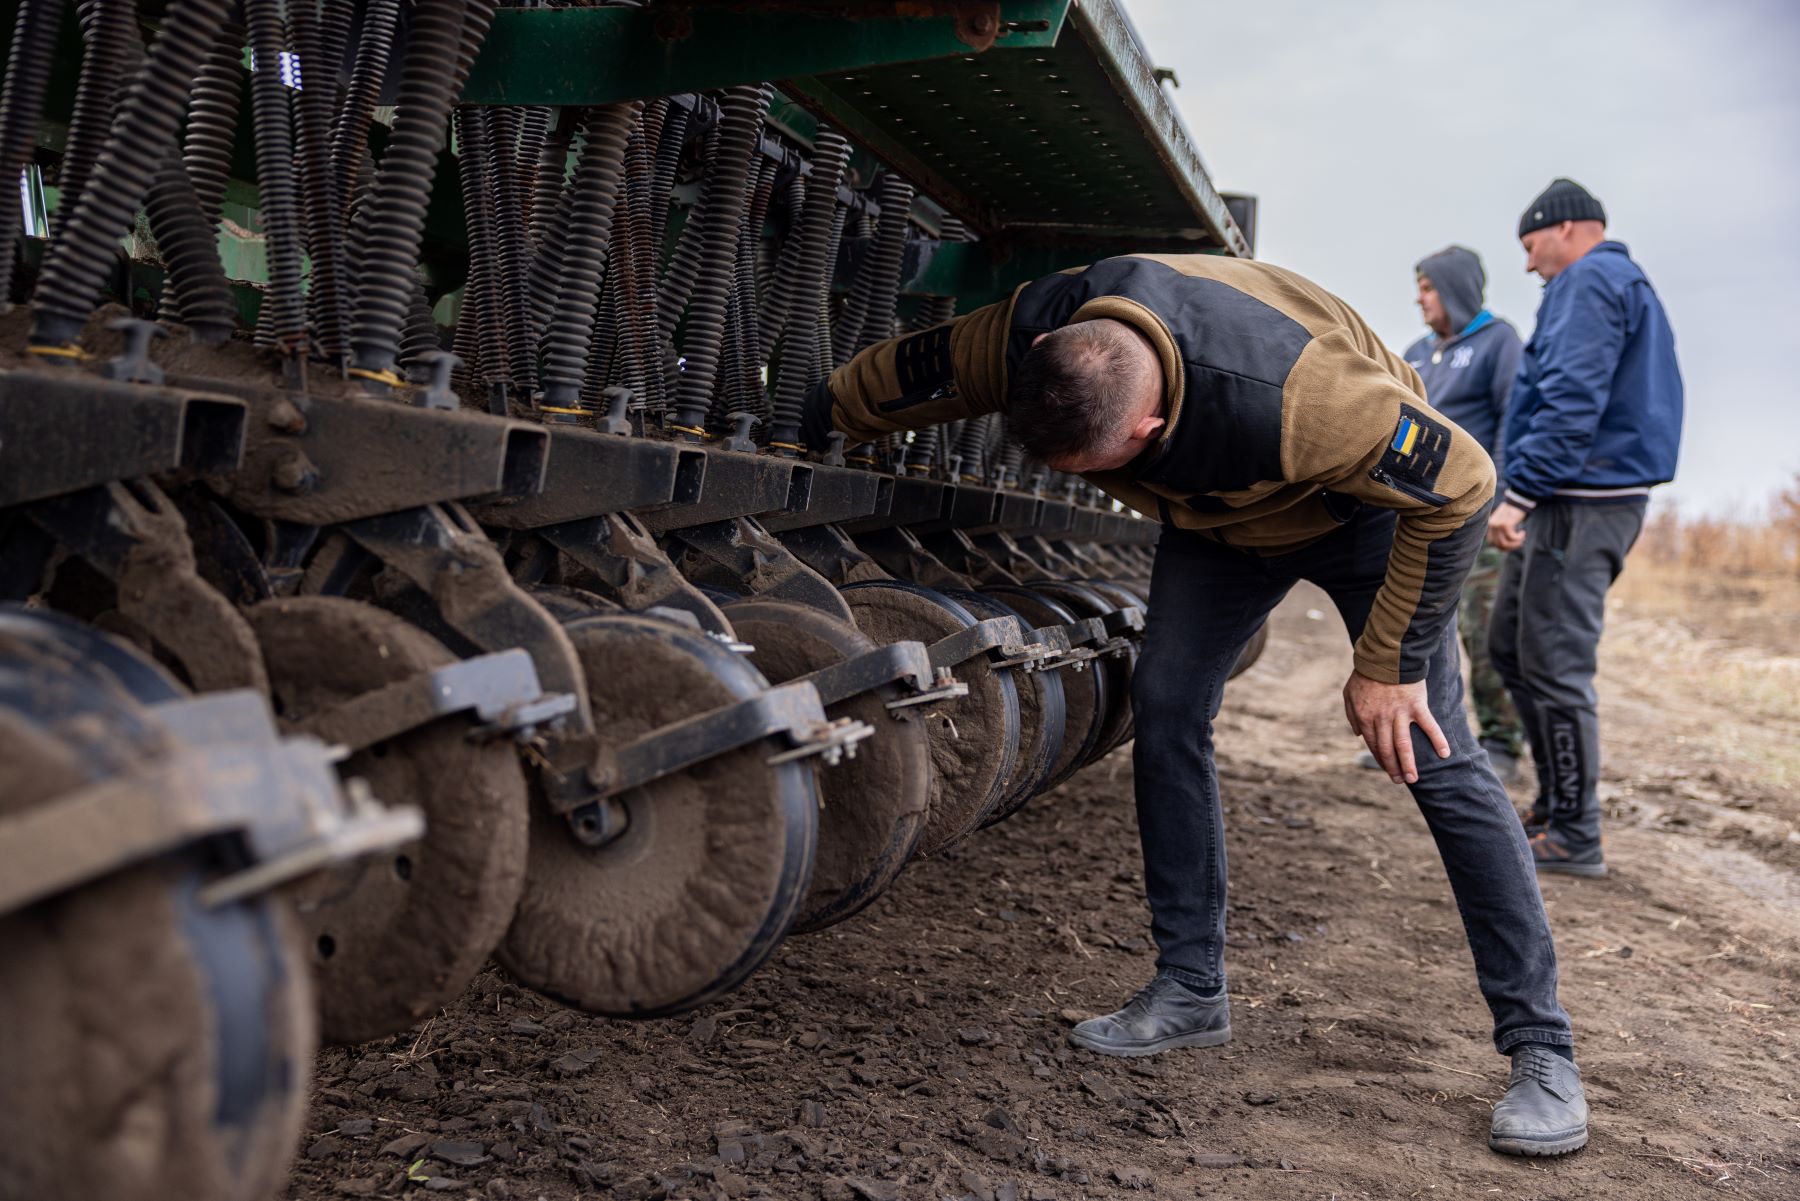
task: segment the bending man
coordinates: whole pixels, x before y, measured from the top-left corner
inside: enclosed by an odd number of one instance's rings
[[[1121,257],[1048,277],[946,325],[873,345],[835,372],[810,396],[806,440],[819,447],[833,425],[853,442],[1002,409],[1028,452],[1055,469],[1079,473],[1116,498],[1162,520],[1144,648],[1134,678],[1136,796],[1159,973],[1119,1011],[1078,1025],[1072,1040],[1096,1052],[1129,1056],[1230,1039],[1224,965],[1226,865],[1211,732],[1226,678],[1241,646],[1296,581],[1309,579],[1329,592],[1355,640],[1355,667],[1342,694],[1347,718],[1392,779],[1410,787],[1437,841],[1464,919],[1499,1051],[1513,1056],[1512,1084],[1494,1113],[1489,1145],[1507,1153],[1556,1156],[1586,1144],[1587,1118],[1568,1017],[1558,1003],[1556,958],[1523,829],[1464,719],[1454,610],[1483,537],[1495,480],[1482,447],[1427,404],[1418,376],[1342,301],[1296,275],[1262,263],[1198,255]]]

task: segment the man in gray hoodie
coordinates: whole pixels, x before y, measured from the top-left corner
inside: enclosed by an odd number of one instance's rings
[[[1503,416],[1519,365],[1523,343],[1513,326],[1484,308],[1485,273],[1479,257],[1467,248],[1452,245],[1421,260],[1415,268],[1420,311],[1430,331],[1407,348],[1403,357],[1420,374],[1430,404],[1478,441],[1500,468]],[[1479,740],[1503,782],[1515,779],[1524,738],[1521,722],[1488,651],[1488,627],[1504,553],[1490,545],[1483,547],[1462,591],[1458,615],[1460,637],[1471,667],[1471,696],[1477,719]]]

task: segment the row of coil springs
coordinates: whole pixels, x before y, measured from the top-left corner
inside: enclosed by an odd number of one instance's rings
[[[516,416],[582,417],[627,400],[634,428],[702,439],[752,427],[757,445],[796,454],[806,392],[863,347],[901,332],[901,287],[928,240],[914,218],[915,187],[901,177],[854,164],[851,143],[827,125],[803,148],[769,122],[769,85],[580,108],[456,105],[494,14],[492,0],[372,0],[359,6],[316,0],[177,0],[148,38],[134,0],[77,0],[84,55],[58,180],[62,198],[32,291],[33,341],[46,354],[72,347],[117,268],[118,245],[141,211],[166,275],[157,315],[214,344],[231,336],[239,313],[216,243],[242,110],[250,113],[268,275],[253,336],[291,368],[319,362],[381,394],[425,377],[447,339],[460,363],[453,382],[465,405]],[[1033,483],[999,416],[849,449],[851,461],[998,484]],[[0,170],[17,171],[30,161],[62,7],[56,0],[21,0],[0,103]],[[439,157],[451,145],[468,249],[465,264],[421,266]],[[919,300],[905,328],[920,329],[951,319],[953,298]],[[955,217],[940,217],[940,240],[971,238]],[[0,237],[13,241],[19,213],[3,205]]]

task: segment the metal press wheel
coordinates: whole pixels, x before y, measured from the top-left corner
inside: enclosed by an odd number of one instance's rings
[[[807,892],[818,829],[818,794],[810,763],[770,761],[778,746],[765,739],[698,763],[620,795],[627,823],[620,837],[593,847],[576,840],[565,818],[540,803],[531,807],[529,864],[525,889],[498,953],[501,963],[528,987],[585,1011],[615,1017],[659,1017],[690,1009],[734,988],[766,961],[791,925]],[[755,667],[718,640],[655,617],[600,612],[565,623],[581,663],[596,726],[605,737],[623,743],[697,714],[749,699],[769,687]]]
[[[881,894],[909,861],[924,832],[931,802],[931,763],[926,721],[914,708],[888,709],[887,703],[901,695],[898,686],[887,685],[827,707],[827,717],[857,719],[875,727],[877,733],[857,746],[855,756],[819,772],[821,802],[818,846],[810,885],[792,929],[796,933],[820,930],[853,915]],[[724,611],[741,641],[755,647],[750,660],[777,685],[876,649],[876,644],[853,626],[810,606],[753,598],[726,604]]]
[[[980,826],[1008,795],[1018,764],[1021,736],[1018,690],[1011,669],[993,667],[979,656],[954,668],[957,679],[968,686],[968,696],[932,704],[924,714],[930,739],[932,778],[931,812],[918,854],[932,855]],[[879,644],[910,639],[930,645],[978,623],[967,608],[934,589],[900,581],[870,581],[845,585],[841,589],[862,632]]]
[[[312,1000],[301,935],[284,901],[264,896],[210,907],[199,900],[202,883],[235,863],[229,840],[211,839],[120,870],[0,917],[0,1192],[34,1201],[163,1201],[260,1201],[280,1186],[300,1134],[315,1043]],[[181,695],[168,677],[121,645],[73,622],[41,639],[21,627],[60,620],[44,612],[0,611],[0,817],[21,813],[71,791],[134,772],[171,750],[173,743],[141,706]]]
[[[416,804],[426,815],[425,835],[390,855],[321,874],[300,887],[296,897],[317,977],[322,1032],[329,1042],[359,1043],[408,1029],[456,998],[485,963],[508,926],[522,886],[527,854],[528,792],[515,748],[507,741],[473,741],[467,719],[450,717],[361,749],[340,765],[340,775],[366,780],[373,795],[388,804]],[[300,597],[265,602],[246,610],[262,647],[278,714],[286,725],[304,730],[309,717],[337,704],[457,661],[440,642],[397,616],[362,602],[334,597]]]

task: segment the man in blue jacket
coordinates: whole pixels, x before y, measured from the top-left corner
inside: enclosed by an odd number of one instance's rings
[[[1485,271],[1478,255],[1463,246],[1451,246],[1424,258],[1415,267],[1420,312],[1430,331],[1406,349],[1403,358],[1420,374],[1430,404],[1477,440],[1498,466],[1501,460],[1501,426],[1523,350],[1516,328],[1484,307]],[[1512,781],[1525,743],[1522,725],[1488,653],[1488,629],[1504,556],[1496,546],[1483,546],[1462,589],[1458,617],[1459,634],[1471,669],[1470,697],[1476,714],[1479,742],[1502,781]]]
[[[1537,766],[1538,794],[1526,823],[1538,871],[1604,876],[1598,796],[1599,739],[1594,679],[1605,597],[1641,527],[1650,488],[1674,478],[1682,418],[1683,390],[1669,321],[1653,288],[1624,245],[1604,238],[1605,212],[1599,201],[1574,181],[1558,178],[1524,212],[1518,228],[1531,270],[1546,282],[1534,335],[1527,344],[1504,426],[1503,498],[1489,518],[1489,541],[1509,554],[1502,575],[1490,633],[1490,652],[1525,724]]]

